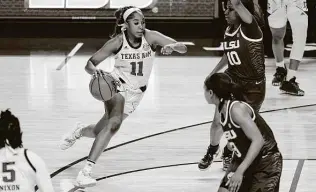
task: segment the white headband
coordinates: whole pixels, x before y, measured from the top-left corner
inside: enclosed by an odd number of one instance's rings
[[[124,12],[123,17],[124,21],[126,21],[126,20],[130,14],[136,11],[137,12],[141,14],[142,14],[141,10],[138,8],[132,8],[128,9]]]

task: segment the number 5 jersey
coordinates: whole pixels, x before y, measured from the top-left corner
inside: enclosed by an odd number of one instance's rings
[[[13,149],[7,145],[0,149],[0,191],[8,191],[29,192],[34,191],[36,184],[41,191],[54,192],[53,187],[45,163],[42,158],[33,152],[23,148],[19,148]]]

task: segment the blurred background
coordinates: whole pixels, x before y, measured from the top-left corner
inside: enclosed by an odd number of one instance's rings
[[[26,53],[31,49],[45,50],[68,51],[74,47],[79,41],[85,44],[80,50],[80,52],[90,54],[102,46],[113,30],[115,22],[114,13],[115,9],[129,4],[131,0],[1,0],[0,17],[2,26],[0,32],[1,41],[0,48],[2,52],[13,54],[17,53],[20,54]],[[188,55],[200,56],[207,55],[221,55],[220,47],[223,36],[223,32],[226,26],[221,5],[221,0],[138,0],[132,3],[142,8],[145,15],[147,28],[159,31],[180,41],[188,42],[189,48]],[[305,56],[314,56],[316,48],[316,22],[312,22],[312,18],[316,18],[315,0],[307,0],[309,19],[309,24],[308,37]],[[266,22],[264,34],[266,56],[272,57],[271,44],[271,34]],[[267,0],[253,0],[261,7],[263,13],[267,18],[266,11]],[[288,25],[285,40],[285,44],[289,46],[292,42],[290,25]]]

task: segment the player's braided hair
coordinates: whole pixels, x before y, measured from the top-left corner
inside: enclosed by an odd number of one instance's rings
[[[130,9],[131,8],[136,8],[133,6],[126,6],[121,8],[120,8],[115,11],[114,15],[116,18],[116,24],[114,28],[113,34],[109,37],[113,38],[117,35],[121,33],[122,32],[121,27],[120,25],[124,23],[125,22],[123,16],[126,10]],[[127,20],[129,20],[133,18],[133,14],[130,14],[127,18]]]
[[[242,101],[246,100],[245,99],[243,95],[243,91],[242,87],[232,81],[232,80],[227,74],[223,73],[216,73],[207,77],[205,80],[204,84],[207,89],[208,90],[212,90],[216,96],[220,99],[227,100],[236,99]]]
[[[20,129],[20,124],[18,118],[16,117],[7,109],[6,111],[2,111],[0,115],[0,148],[6,147],[5,146],[6,144],[11,146],[13,149],[24,146],[22,144],[22,133]]]

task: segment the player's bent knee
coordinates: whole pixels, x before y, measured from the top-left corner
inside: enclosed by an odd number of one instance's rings
[[[283,41],[283,40],[285,36],[285,27],[284,29],[282,28],[280,29],[271,29],[272,38],[273,42],[279,42]]]
[[[296,29],[294,29],[292,30],[293,44],[295,43],[299,43],[305,46],[305,44],[307,36],[307,30],[308,26],[306,25],[301,25],[300,28]]]
[[[293,35],[293,45],[290,57],[292,59],[299,61],[303,58],[305,45],[307,37],[307,26],[302,24],[300,28],[296,28],[292,30],[293,32],[292,37]]]
[[[272,38],[273,42],[278,43],[282,41],[283,41],[284,35],[279,33],[274,33],[274,35],[272,35]]]
[[[106,114],[104,114],[100,120],[101,121],[102,121],[103,126],[96,126],[96,124],[92,125],[88,126],[90,127],[91,126],[91,133],[95,135],[93,136],[96,137],[100,132],[101,131],[105,128],[105,126],[107,123],[108,119],[108,115]]]
[[[111,119],[110,120],[109,125],[111,126],[110,129],[110,130],[112,133],[116,133],[119,129],[122,123],[122,118],[113,118]]]

